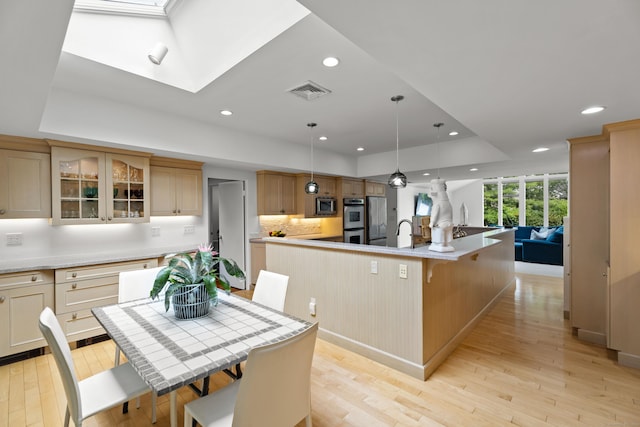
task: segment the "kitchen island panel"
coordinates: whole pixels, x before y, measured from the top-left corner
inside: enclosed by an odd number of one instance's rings
[[[399,251],[398,255],[390,255],[388,249],[377,253],[364,245],[315,245],[296,241],[282,242],[271,239],[266,241],[267,269],[290,276],[285,311],[301,318],[320,321],[320,337],[417,378],[426,379],[470,331],[514,281],[513,244],[513,231],[505,231],[480,238],[471,235],[467,242],[455,241],[467,251],[447,260],[420,250],[420,256],[405,256],[406,250]],[[308,309],[312,297],[316,302],[316,317],[311,316]],[[400,263],[407,266],[407,279],[399,278]],[[377,264],[377,274],[372,273],[372,261]],[[473,251],[474,242],[480,246]]]

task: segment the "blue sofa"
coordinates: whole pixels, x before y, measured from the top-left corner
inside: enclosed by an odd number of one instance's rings
[[[515,230],[515,260],[527,262],[557,265],[563,265],[563,225],[557,228],[545,238],[531,239],[533,230],[540,232],[541,227],[525,226],[518,226]]]

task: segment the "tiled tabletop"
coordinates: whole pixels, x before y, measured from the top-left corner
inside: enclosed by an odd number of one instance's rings
[[[268,308],[240,297],[219,292],[219,303],[211,307],[208,316],[190,320],[177,320],[171,308],[165,313],[163,300],[155,301],[147,299],[92,309],[94,315],[126,356],[131,364],[157,394],[162,395],[245,360],[251,348],[264,344],[277,342],[299,333],[310,326],[308,322]]]

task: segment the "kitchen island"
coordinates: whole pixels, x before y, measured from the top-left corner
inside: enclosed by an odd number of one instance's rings
[[[426,246],[414,249],[373,246],[334,242],[280,238],[265,238],[267,269],[290,276],[285,311],[303,319],[319,321],[321,338],[368,357],[376,361],[417,378],[426,379],[457,346],[514,281],[514,232],[509,229],[498,229],[453,240],[454,252],[443,253],[429,251]]]

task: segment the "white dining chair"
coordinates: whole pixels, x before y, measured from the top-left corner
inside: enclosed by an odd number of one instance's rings
[[[191,427],[194,419],[204,427],[247,427],[251,426],[272,427],[294,426],[304,417],[306,427],[312,427],[311,411],[310,374],[318,326],[316,322],[303,332],[284,341],[253,348],[249,353],[246,364],[246,371],[242,378],[209,395],[190,402],[184,406],[184,427]]]
[[[70,349],[63,331],[51,308],[47,307],[41,312],[39,319],[39,327],[50,348],[62,379],[67,401],[64,426],[68,427],[71,418],[76,427],[80,427],[85,419],[137,397],[150,391],[149,387],[128,363],[101,372],[78,382]]]
[[[264,270],[260,270],[256,283],[252,299],[253,301],[282,312],[284,309],[289,278],[288,276],[277,273]]]
[[[122,303],[144,298],[148,298],[158,272],[164,268],[163,266],[152,268],[119,272],[118,303]],[[152,423],[156,423],[156,394],[152,392]],[[120,364],[120,349],[116,344],[114,365],[117,366]],[[136,402],[138,408],[140,403],[138,398]]]

